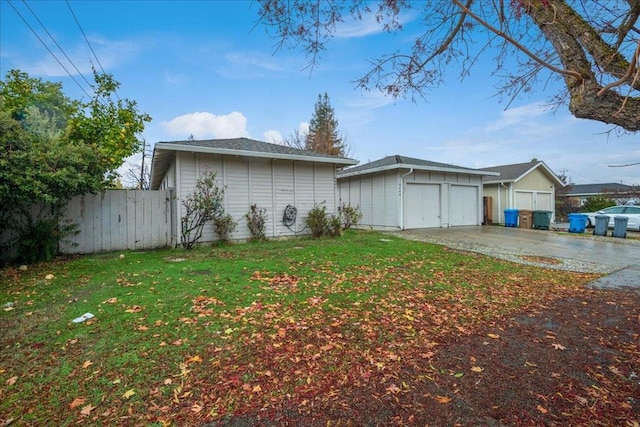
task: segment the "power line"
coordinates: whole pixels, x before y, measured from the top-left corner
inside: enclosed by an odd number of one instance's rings
[[[107,74],[106,73],[98,57],[83,29],[81,25],[68,0],[65,0],[66,3],[70,12],[74,19],[88,46],[100,68],[103,74]],[[116,90],[114,88],[114,93],[119,100],[120,98]]]
[[[13,4],[11,0],[7,0],[8,3],[22,20],[25,24],[28,27],[41,43],[53,57],[69,76],[84,93],[90,98],[92,97],[86,90],[75,78],[58,58],[46,44],[42,39],[26,20]]]
[[[92,85],[86,78],[59,44],[47,29],[27,3],[26,0],[22,0],[24,4],[34,17],[43,29],[66,58],[76,71],[83,79],[90,88]]]

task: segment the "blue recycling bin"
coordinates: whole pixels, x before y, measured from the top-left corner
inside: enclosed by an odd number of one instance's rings
[[[506,209],[504,210],[505,222],[505,227],[517,227],[518,223],[518,216],[519,212],[518,209]]]
[[[572,213],[568,214],[569,224],[569,233],[584,233],[586,228],[586,223],[588,218],[586,214]]]

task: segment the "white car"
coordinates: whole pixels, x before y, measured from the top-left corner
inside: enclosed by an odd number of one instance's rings
[[[615,222],[614,218],[617,216],[623,216],[628,218],[627,229],[640,231],[640,206],[614,206],[601,210],[597,212],[585,213],[588,217],[586,227],[594,227],[596,223],[595,215],[605,215],[609,216],[609,228],[613,228]]]

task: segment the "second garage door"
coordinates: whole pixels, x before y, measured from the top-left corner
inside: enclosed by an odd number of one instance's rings
[[[479,195],[479,189],[475,186],[470,186],[452,185],[450,189],[450,226],[458,226],[479,225],[479,203],[478,199]]]

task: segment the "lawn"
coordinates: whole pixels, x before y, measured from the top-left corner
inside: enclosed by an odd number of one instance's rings
[[[409,380],[399,376],[418,361],[429,363],[442,344],[495,324],[513,313],[537,309],[561,297],[579,294],[592,275],[557,271],[516,264],[371,232],[351,231],[336,239],[297,239],[198,248],[187,252],[180,249],[102,254],[65,259],[30,267],[25,271],[13,267],[0,271],[0,346],[0,421],[12,420],[17,425],[71,425],[79,422],[91,425],[194,425],[246,416],[268,420],[288,411],[312,415],[325,406],[349,408],[347,396],[375,385],[381,391],[375,398],[396,400],[399,406],[412,404],[401,399],[404,391],[435,380],[429,372],[414,372]],[[424,394],[423,398],[446,406],[451,399],[446,396]],[[96,316],[78,324],[71,321],[87,312]],[[473,372],[451,372],[454,377],[480,372],[483,368],[474,366]]]

